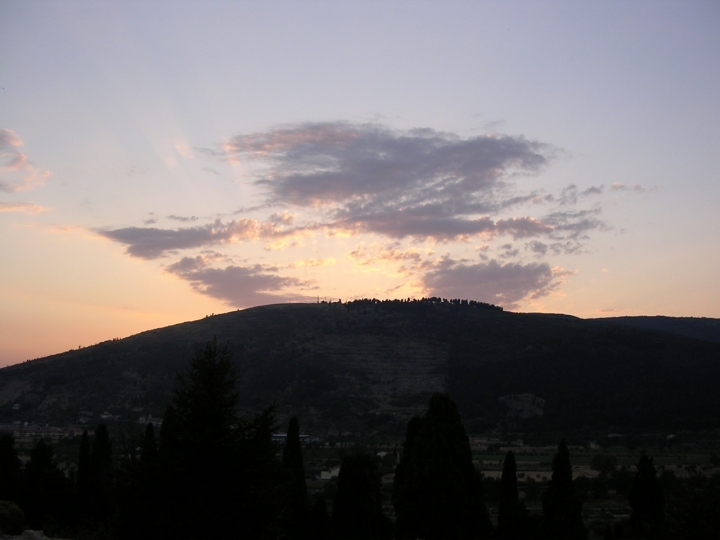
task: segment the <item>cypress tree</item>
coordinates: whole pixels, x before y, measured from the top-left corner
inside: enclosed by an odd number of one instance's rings
[[[299,435],[299,423],[297,417],[292,417],[289,423],[286,442],[283,452],[282,463],[285,480],[285,490],[284,527],[287,538],[292,539],[304,538],[307,534],[308,519],[307,496],[307,490],[301,445]]]
[[[500,538],[511,539],[526,537],[525,522],[527,512],[519,500],[519,496],[517,484],[517,471],[515,458],[512,451],[508,451],[505,458],[500,484],[500,491],[498,511],[498,533]]]
[[[28,527],[35,529],[43,529],[53,532],[53,528],[65,524],[69,515],[70,488],[68,480],[58,468],[54,458],[54,450],[41,439],[31,451],[29,460],[24,470],[24,481],[26,493],[24,508]]]
[[[90,489],[91,449],[89,437],[87,429],[85,429],[82,434],[79,452],[77,474],[77,496],[78,514],[83,519],[89,517],[90,509]]]
[[[91,446],[89,481],[92,515],[98,521],[106,524],[112,512],[112,494],[111,494],[113,474],[112,445],[107,428],[104,423],[100,423],[96,429],[94,439]]]
[[[402,458],[395,478],[393,499],[397,516],[396,536],[400,539],[409,538],[484,538],[492,535],[492,527],[485,504],[480,473],[474,467],[469,441],[455,404],[447,394],[435,394],[430,401],[428,410],[421,420],[412,420],[409,425]]]
[[[634,536],[640,538],[662,538],[664,519],[664,497],[661,483],[656,474],[653,459],[642,452],[637,467],[637,473],[628,498],[632,511],[630,522]]]
[[[380,490],[380,477],[374,456],[363,454],[344,457],[338,477],[338,489],[334,500],[332,518],[332,526],[338,538],[351,540],[390,538],[392,534],[392,522],[383,514]]]
[[[152,423],[148,423],[145,432],[143,442],[141,457],[140,462],[146,467],[152,467],[157,463],[158,455],[158,450],[154,431],[154,427]]]
[[[13,435],[2,433],[0,436],[0,500],[11,501],[16,503],[20,503],[22,475],[21,463],[15,448],[15,440]]]
[[[309,521],[309,529],[308,538],[315,540],[330,540],[332,537],[332,533],[330,517],[327,508],[326,498],[322,493],[316,496],[310,512]]]
[[[543,529],[547,537],[555,539],[569,540],[584,539],[588,536],[582,520],[582,503],[575,490],[572,480],[572,467],[570,462],[569,451],[564,439],[562,440],[552,463],[552,475],[548,489],[543,498]]]

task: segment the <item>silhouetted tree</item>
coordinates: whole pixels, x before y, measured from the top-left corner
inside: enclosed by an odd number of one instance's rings
[[[510,539],[526,538],[525,524],[527,513],[523,505],[520,503],[517,482],[517,471],[515,458],[512,451],[508,451],[505,458],[500,484],[500,492],[498,510],[498,533],[501,538]]]
[[[310,512],[309,521],[309,528],[308,537],[314,540],[330,540],[332,537],[332,533],[330,517],[327,508],[326,500],[324,494],[317,494]]]
[[[90,506],[91,494],[90,480],[91,458],[91,447],[87,428],[82,433],[78,459],[76,486],[77,507],[77,511],[81,519],[86,519],[90,516],[91,510]]]
[[[27,525],[33,529],[43,529],[50,532],[56,532],[65,524],[70,513],[71,493],[69,481],[58,468],[54,458],[54,450],[41,439],[30,452],[30,459],[25,467],[24,476],[25,497],[24,508]]]
[[[237,376],[227,347],[219,351],[214,338],[190,360],[188,371],[178,377],[173,399],[173,408],[168,408],[161,427],[160,454],[163,460],[163,488],[166,504],[161,521],[164,534],[169,537],[188,538],[216,536],[222,538],[231,536],[238,523],[235,515],[242,506],[239,494],[242,484],[239,472],[241,465],[240,445],[244,434],[243,425],[235,413],[238,397],[235,388]]]
[[[96,429],[94,438],[91,447],[89,474],[89,491],[91,514],[94,519],[101,523],[106,524],[113,510],[111,488],[112,490],[113,470],[112,445],[107,428],[104,423],[100,423]]]
[[[664,511],[664,497],[661,483],[656,474],[653,459],[642,452],[637,467],[637,473],[628,498],[632,511],[630,522],[634,536],[641,538],[659,538],[663,536]]]
[[[12,435],[11,434],[0,434],[0,500],[9,501],[20,503],[22,480],[22,473],[21,464],[15,446],[15,440]]]
[[[142,438],[142,451],[140,459],[136,459],[135,450],[139,437],[135,434],[130,434],[127,439],[129,447],[123,453],[125,457],[116,471],[115,486],[115,495],[117,511],[114,527],[114,536],[121,539],[125,538],[134,540],[155,538],[159,537],[158,518],[164,510],[164,494],[161,490],[161,479],[157,446],[152,423],[148,423]]]
[[[552,475],[548,489],[543,498],[543,531],[547,538],[568,540],[583,539],[587,537],[587,532],[582,521],[582,503],[575,490],[572,479],[572,467],[570,463],[569,451],[564,440],[560,444],[552,464]]]
[[[154,427],[152,423],[148,423],[144,434],[141,457],[141,462],[147,467],[153,467],[157,464],[158,456],[158,451],[157,444],[154,432]]]
[[[390,538],[392,534],[392,522],[382,513],[382,504],[380,492],[380,478],[375,457],[364,453],[345,457],[341,465],[338,478],[338,490],[333,503],[332,525],[335,532],[340,539],[375,539]]]
[[[285,478],[285,497],[283,527],[288,539],[306,538],[307,534],[308,521],[307,490],[301,445],[299,435],[299,423],[297,417],[292,417],[289,423],[286,442],[283,452],[282,465]]]
[[[412,419],[408,425],[403,454],[396,474],[393,492],[393,501],[396,511],[396,537],[400,539],[411,538],[484,538],[492,534],[492,527],[484,500],[480,473],[474,467],[469,442],[455,404],[447,394],[435,394],[430,401],[428,410],[422,419]]]

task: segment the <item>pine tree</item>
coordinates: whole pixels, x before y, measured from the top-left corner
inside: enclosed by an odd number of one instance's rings
[[[588,536],[582,520],[582,503],[575,490],[572,480],[572,467],[570,462],[569,451],[564,440],[562,440],[552,463],[552,475],[548,489],[543,498],[543,529],[546,536],[554,539],[569,540],[584,539]]]
[[[403,454],[396,474],[393,497],[397,517],[396,538],[484,538],[492,535],[492,527],[485,504],[480,473],[474,467],[469,441],[455,404],[447,394],[435,394],[430,401],[428,410],[422,419],[413,420],[409,423]]]
[[[525,523],[527,513],[523,505],[520,503],[517,482],[517,471],[515,458],[512,451],[508,451],[505,458],[500,484],[500,493],[498,511],[498,533],[500,538],[511,539],[522,538],[526,536]]]
[[[628,497],[632,511],[630,522],[634,536],[640,538],[662,538],[664,519],[664,497],[661,483],[656,474],[653,458],[649,457],[643,452],[640,457],[634,482]]]
[[[301,445],[299,435],[299,423],[297,417],[292,417],[289,423],[286,442],[283,452],[282,463],[285,480],[285,495],[286,499],[284,511],[285,517],[283,526],[288,539],[306,538],[307,534],[308,521],[307,490]]]
[[[166,411],[160,435],[160,449],[165,507],[161,519],[163,532],[167,537],[178,538],[216,537],[223,538],[235,536],[237,529],[253,519],[249,509],[253,502],[251,495],[243,492],[247,483],[243,471],[249,464],[242,450],[247,434],[247,426],[236,414],[238,396],[235,387],[237,376],[227,347],[219,351],[215,338],[202,350],[198,350],[190,361],[187,373],[178,377],[173,399],[173,406]]]

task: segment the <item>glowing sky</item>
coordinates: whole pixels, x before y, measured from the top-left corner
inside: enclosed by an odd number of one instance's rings
[[[720,317],[720,2],[339,2],[69,2],[3,0],[0,9],[0,366],[237,308],[281,302],[434,296],[472,298],[520,311],[562,312],[584,317],[651,314]]]

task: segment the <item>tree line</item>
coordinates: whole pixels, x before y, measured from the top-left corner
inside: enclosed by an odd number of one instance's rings
[[[348,455],[342,461],[335,495],[330,502],[321,494],[308,498],[298,419],[290,419],[286,443],[279,459],[271,437],[277,423],[272,405],[249,420],[237,415],[236,372],[227,347],[221,350],[213,339],[191,359],[187,373],[178,378],[171,405],[167,408],[158,437],[150,423],[139,441],[132,434],[113,443],[104,424],[97,426],[92,441],[87,431],[82,435],[76,474],[69,478],[57,468],[52,448],[41,439],[31,451],[29,462],[22,468],[11,435],[0,435],[0,532],[19,533],[23,528],[42,529],[47,533],[71,538],[164,539],[359,539],[473,539],[490,538],[585,539],[588,533],[582,520],[582,500],[573,481],[569,449],[563,440],[552,462],[552,476],[542,500],[542,516],[531,516],[519,498],[516,461],[512,452],[507,452],[499,488],[497,528],[492,524],[485,500],[482,476],[474,466],[469,440],[454,401],[445,393],[432,396],[426,415],[410,420],[394,480],[391,500],[396,514],[394,523],[383,511],[380,473],[376,456],[359,452]],[[628,533],[637,538],[661,538],[665,532],[664,495],[651,458],[642,453],[628,499],[633,510]],[[618,531],[609,530],[605,537],[616,538]]]

